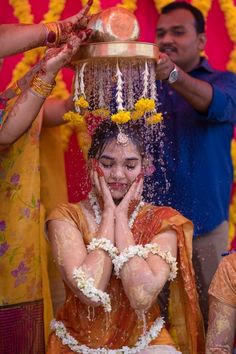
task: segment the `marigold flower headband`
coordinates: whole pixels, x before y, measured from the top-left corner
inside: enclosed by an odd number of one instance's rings
[[[102,119],[110,119],[117,124],[120,131],[117,141],[124,145],[127,141],[126,135],[122,133],[122,125],[132,120],[134,121],[142,119],[144,124],[149,126],[162,122],[162,113],[158,111],[159,105],[155,71],[156,61],[148,58],[123,58],[94,58],[80,63],[76,66],[76,70],[74,84],[74,94],[73,98],[74,104],[74,111],[70,111],[64,114],[64,120],[71,122],[76,125],[82,127],[86,125],[88,116],[100,117]]]

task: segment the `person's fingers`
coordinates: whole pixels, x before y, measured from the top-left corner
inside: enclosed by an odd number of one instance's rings
[[[143,174],[141,173],[138,177],[135,182],[136,182],[136,189],[134,193],[134,199],[136,200],[140,200],[142,194],[143,188]]]
[[[95,169],[93,172],[93,178],[95,186],[98,192],[98,194],[102,196],[102,191],[99,180],[97,171]]]
[[[77,24],[75,29],[77,30],[81,30],[87,28],[87,26],[91,18],[91,16],[85,16],[79,20],[78,24]]]
[[[108,201],[111,202],[112,202],[113,198],[112,200],[111,192],[105,180],[104,176],[99,175],[101,176],[99,176],[100,186],[102,191],[103,199],[104,197],[104,202]]]
[[[86,6],[78,13],[76,17],[77,19],[77,21],[79,21],[88,14],[88,13],[93,2],[93,0],[89,0]]]
[[[84,30],[79,31],[78,36],[81,40],[83,42],[87,41],[91,35],[93,31],[92,29],[87,29],[87,28]]]
[[[137,187],[137,183],[134,181],[125,195],[121,203],[123,207],[127,208],[128,209],[130,203],[134,198],[135,192]]]

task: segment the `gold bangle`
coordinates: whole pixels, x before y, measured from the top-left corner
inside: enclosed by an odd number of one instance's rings
[[[18,81],[14,82],[12,86],[10,88],[15,94],[16,96],[20,94],[22,91],[18,84]]]
[[[46,29],[46,45],[50,46],[51,44],[56,45],[60,44],[61,36],[61,28],[58,22],[51,22],[47,23],[44,23],[44,25]],[[48,36],[50,32],[54,32],[55,34],[55,41],[52,43],[48,41]]]
[[[44,81],[38,76],[36,74],[33,79],[30,85],[31,91],[31,92],[39,97],[44,98],[48,97],[51,93],[55,85],[55,81],[53,84],[50,84]]]

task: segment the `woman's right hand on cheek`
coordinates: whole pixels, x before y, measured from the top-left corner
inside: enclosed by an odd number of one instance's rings
[[[100,168],[96,159],[94,159],[92,163],[93,166],[92,171],[92,177],[93,183],[99,195],[102,199],[104,204],[104,208],[103,213],[114,214],[115,212],[116,206],[114,202],[109,188],[105,180],[103,172],[101,168]]]

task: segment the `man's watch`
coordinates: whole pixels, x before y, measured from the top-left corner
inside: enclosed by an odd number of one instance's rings
[[[176,82],[179,76],[179,72],[176,66],[176,64],[173,69],[170,73],[168,78],[167,79],[168,83],[172,84]]]

